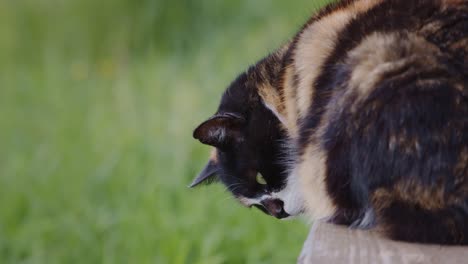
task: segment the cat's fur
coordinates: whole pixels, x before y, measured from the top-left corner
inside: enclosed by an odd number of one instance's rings
[[[195,186],[205,181],[209,182],[215,178],[221,180],[241,203],[249,207],[255,206],[265,212],[279,218],[284,218],[290,215],[296,215],[303,211],[303,203],[298,192],[289,185],[285,185],[288,174],[288,163],[292,162],[292,149],[288,151],[287,144],[287,133],[282,127],[277,117],[263,104],[262,99],[258,92],[258,87],[265,85],[272,87],[276,86],[272,82],[281,70],[281,59],[279,55],[272,55],[249,69],[238,77],[229,87],[223,95],[219,108],[215,115],[200,125],[194,132],[194,137],[199,139],[202,143],[214,146],[208,163],[205,168],[193,182],[191,186]],[[267,183],[266,185],[259,184],[256,179],[258,172],[264,177]]]
[[[413,242],[449,244],[468,244],[468,0],[343,0],[327,6],[309,20],[291,42],[258,63],[240,76],[227,90],[215,117],[205,122],[195,131],[194,136],[206,144],[216,147],[214,167],[220,172],[220,180],[228,185],[242,183],[244,191],[230,189],[247,206],[260,203],[273,216],[280,206],[286,215],[295,215],[304,209],[314,218],[328,218],[331,222],[362,228],[377,228],[390,238]],[[261,171],[271,189],[260,194],[256,191],[254,175],[257,171]],[[194,183],[199,183],[211,177],[213,173],[204,173]],[[261,202],[266,199],[277,201],[274,206]],[[288,193],[283,198],[274,193]],[[289,161],[281,164],[281,158]]]

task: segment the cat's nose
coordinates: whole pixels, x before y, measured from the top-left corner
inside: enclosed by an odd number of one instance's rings
[[[288,217],[290,215],[284,211],[284,202],[278,199],[266,199],[262,201],[261,202],[262,206],[267,210],[269,214],[279,219]]]

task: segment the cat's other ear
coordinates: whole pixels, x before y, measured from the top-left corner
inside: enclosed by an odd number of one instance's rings
[[[204,168],[192,182],[189,186],[189,188],[193,188],[204,182],[210,183],[214,180],[215,175],[218,171],[218,167],[215,161],[210,159],[209,161]]]
[[[243,126],[245,123],[245,119],[241,116],[237,114],[233,113],[220,113],[222,114],[217,114],[212,117],[198,126],[193,133],[193,137],[198,140],[202,143],[222,149],[227,147],[234,143],[241,141],[243,139],[241,131]]]

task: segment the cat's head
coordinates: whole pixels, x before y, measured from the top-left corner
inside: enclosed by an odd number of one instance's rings
[[[285,218],[289,216],[299,214],[302,210],[302,204],[296,192],[288,183],[288,160],[291,156],[290,150],[287,145],[287,136],[280,121],[260,96],[260,87],[276,85],[275,79],[281,69],[280,58],[275,55],[260,62],[239,76],[228,88],[223,95],[217,112],[211,117],[196,128],[193,135],[203,143],[214,147],[208,163],[201,173],[196,177],[191,186],[196,186],[204,182],[221,181],[234,196],[243,204],[248,207],[256,207],[266,213],[278,218]]]

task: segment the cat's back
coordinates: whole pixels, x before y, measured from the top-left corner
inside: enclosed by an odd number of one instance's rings
[[[298,120],[290,129],[294,131],[302,131],[301,138],[306,141],[320,124],[324,108],[328,103],[337,85],[346,85],[348,89],[357,89],[362,92],[371,91],[379,80],[411,64],[413,68],[420,68],[423,72],[431,67],[435,69],[444,56],[444,62],[453,74],[464,75],[468,70],[468,0],[343,0],[331,5],[310,19],[293,41],[289,53],[291,57],[284,83],[288,113],[289,119]]]
[[[356,0],[338,2],[310,20],[292,44],[292,64],[288,66],[295,74],[288,93],[295,103],[294,111],[289,108],[289,115],[297,120],[295,128],[300,162],[297,168],[307,206],[318,217],[334,214],[341,223],[367,226],[377,222],[390,237],[401,240],[435,243],[467,243],[468,229],[466,223],[468,217],[468,0]]]

